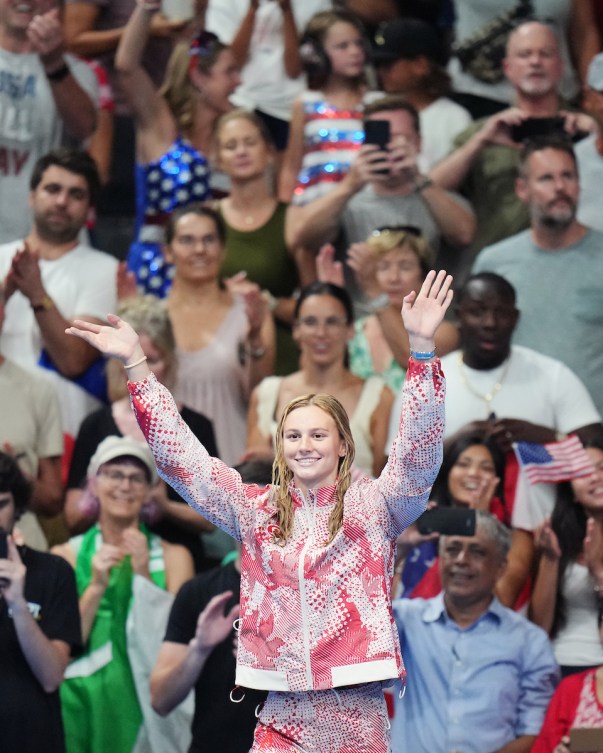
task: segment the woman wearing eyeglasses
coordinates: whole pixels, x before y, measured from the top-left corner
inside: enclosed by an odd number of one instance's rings
[[[350,370],[356,375],[365,379],[373,375],[379,375],[396,394],[400,391],[406,372],[409,357],[408,340],[399,312],[404,298],[410,291],[419,289],[429,270],[432,254],[426,239],[418,227],[406,225],[376,229],[369,237],[365,243],[352,245],[348,252],[348,264],[355,274],[356,280],[369,302],[367,306],[368,314],[355,320],[354,335],[349,344]],[[436,349],[440,357],[453,350],[458,346],[459,339],[458,330],[452,323],[443,321],[435,334]]]
[[[139,518],[142,506],[149,497],[152,484],[157,478],[154,460],[146,445],[126,437],[110,436],[100,443],[88,466],[88,484],[99,503],[99,524],[52,551],[68,561],[75,569],[85,654],[70,665],[61,688],[61,701],[65,731],[67,753],[132,753],[138,738],[145,735],[143,716],[147,695],[131,666],[141,637],[138,629],[155,631],[160,642],[164,626],[155,610],[151,616],[152,622],[138,623],[145,604],[161,598],[160,590],[174,593],[194,574],[191,554],[182,546],[167,543],[148,531]]]
[[[196,201],[203,201],[210,197],[210,169],[205,155],[209,152],[216,120],[231,108],[229,98],[240,82],[240,73],[232,52],[213,33],[202,31],[191,41],[181,41],[176,45],[168,63],[163,86],[158,91],[140,62],[148,39],[153,16],[160,10],[160,0],[146,0],[138,3],[124,30],[117,50],[115,64],[135,122],[137,174],[137,209],[136,238],[129,252],[128,267],[135,272],[138,284],[146,291],[162,297],[166,294],[171,281],[161,250],[163,227],[170,213],[177,207]],[[206,2],[198,0],[195,24],[203,26]]]
[[[272,455],[276,430],[282,410],[293,398],[310,393],[330,393],[341,402],[350,418],[350,424],[356,448],[355,466],[366,475],[377,476],[385,464],[385,442],[393,395],[381,378],[373,376],[365,380],[353,374],[347,366],[347,345],[353,334],[353,314],[351,300],[343,287],[319,282],[304,288],[296,304],[293,336],[300,350],[300,370],[286,377],[266,377],[252,393],[248,412],[247,457]]]

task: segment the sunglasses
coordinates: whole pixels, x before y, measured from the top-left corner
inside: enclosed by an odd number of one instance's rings
[[[376,237],[382,234],[397,233],[403,232],[418,237],[422,237],[422,232],[419,227],[412,225],[396,225],[394,226],[382,226],[372,231],[371,236]]]

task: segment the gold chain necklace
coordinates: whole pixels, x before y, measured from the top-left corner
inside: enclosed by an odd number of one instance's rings
[[[459,370],[459,375],[462,383],[472,394],[486,403],[486,417],[489,418],[492,413],[492,402],[495,397],[502,388],[503,384],[508,372],[510,365],[511,355],[508,356],[503,369],[498,380],[493,385],[489,391],[485,393],[478,391],[470,382],[464,370],[463,352],[459,352],[457,358]]]

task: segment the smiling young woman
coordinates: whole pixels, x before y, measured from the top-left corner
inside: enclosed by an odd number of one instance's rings
[[[403,664],[389,599],[396,537],[425,509],[431,485],[441,461],[443,425],[444,378],[435,355],[433,336],[452,300],[451,277],[430,271],[419,292],[411,292],[404,300],[402,312],[413,355],[406,380],[399,432],[387,464],[377,480],[362,478],[352,484],[349,469],[353,461],[354,447],[345,410],[335,398],[325,395],[304,396],[286,406],[279,426],[272,484],[264,488],[244,484],[236,471],[208,454],[179,419],[172,397],[150,373],[135,331],[117,317],[109,315],[109,327],[78,321],[68,331],[123,361],[129,375],[134,409],[162,476],[188,499],[192,507],[241,542],[241,582],[240,627],[236,682],[242,686],[270,691],[258,721],[252,751],[317,749],[324,753],[388,753],[391,742],[382,685],[403,675]]]

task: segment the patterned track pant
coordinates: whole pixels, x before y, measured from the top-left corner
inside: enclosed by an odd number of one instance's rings
[[[371,683],[363,685],[333,690],[298,692],[270,692],[261,712],[250,753],[390,753],[389,721],[381,683]]]

